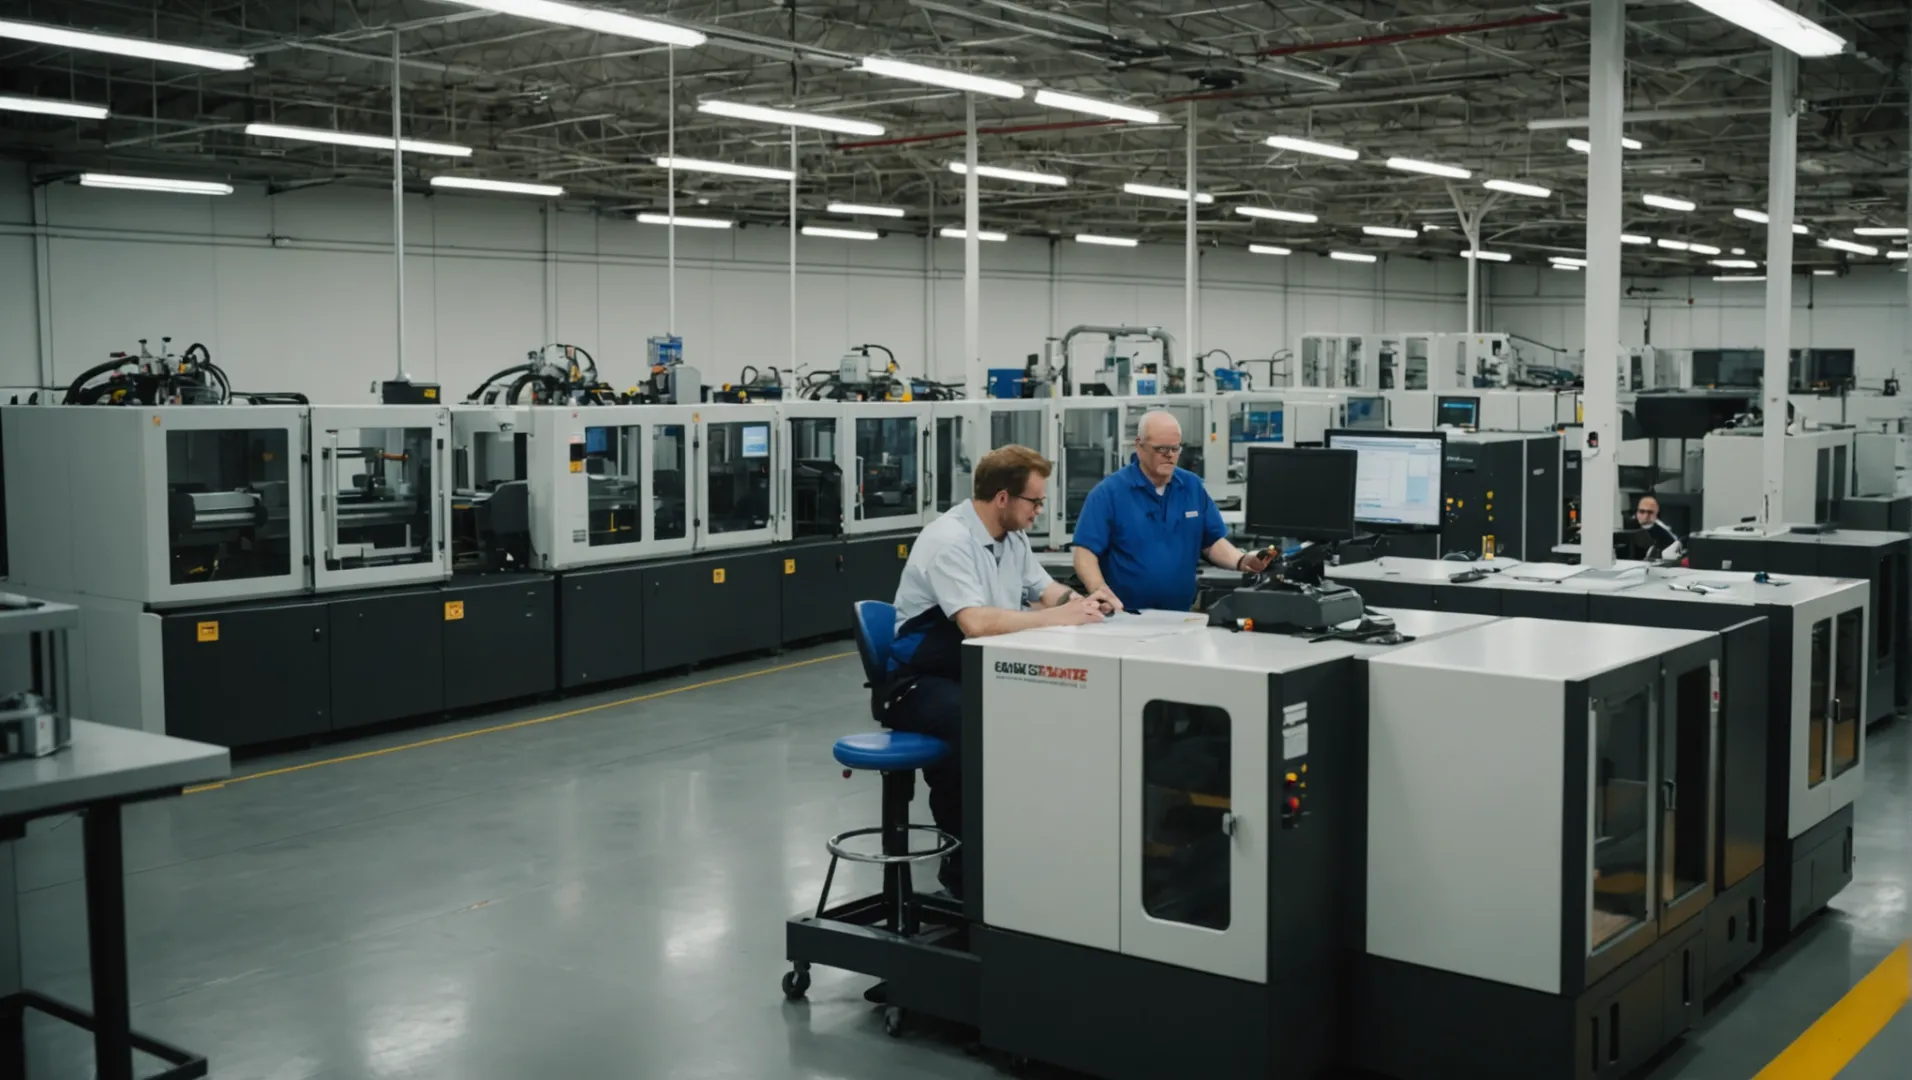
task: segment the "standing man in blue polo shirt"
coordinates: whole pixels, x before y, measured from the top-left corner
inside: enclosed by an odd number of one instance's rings
[[[1217,567],[1257,574],[1269,564],[1266,556],[1244,554],[1226,538],[1226,527],[1201,478],[1176,466],[1182,450],[1182,434],[1176,417],[1165,411],[1151,411],[1140,418],[1132,462],[1099,483],[1086,498],[1074,531],[1073,562],[1077,577],[1091,594],[1106,588],[1128,609],[1189,610],[1195,601],[1199,560],[1204,558]]]

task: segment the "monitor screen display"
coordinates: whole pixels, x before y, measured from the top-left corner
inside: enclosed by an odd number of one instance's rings
[[[1480,399],[1474,396],[1442,396],[1437,399],[1436,408],[1436,425],[1442,427],[1452,427],[1472,430],[1478,427]]]
[[[1330,449],[1349,449],[1358,453],[1354,517],[1363,525],[1404,530],[1439,531],[1443,521],[1443,471],[1446,437],[1440,432],[1374,432],[1332,431],[1327,435]]]
[[[1378,397],[1350,397],[1346,403],[1345,416],[1345,426],[1352,429],[1375,430],[1386,430],[1386,418],[1385,399]]]
[[[1316,541],[1348,540],[1356,537],[1355,502],[1358,454],[1346,449],[1293,448],[1254,446],[1248,451],[1244,506],[1244,528],[1250,535]]]
[[[586,455],[597,456],[609,454],[611,449],[611,429],[604,427],[588,427],[586,431]]]
[[[761,425],[746,425],[742,427],[741,456],[745,458],[761,458],[769,456],[769,424]]]

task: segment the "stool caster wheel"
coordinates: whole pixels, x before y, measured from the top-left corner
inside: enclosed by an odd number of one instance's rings
[[[903,1032],[905,1021],[904,1011],[899,1006],[888,1006],[884,1009],[883,1020],[885,1033],[892,1037],[900,1037]]]
[[[799,1000],[804,998],[811,983],[811,979],[807,964],[803,964],[784,974],[781,981],[782,990],[787,999]]]

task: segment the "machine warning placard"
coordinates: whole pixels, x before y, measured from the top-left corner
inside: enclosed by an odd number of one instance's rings
[[[1282,721],[1283,761],[1304,757],[1308,754],[1308,705],[1304,702],[1284,708]]]
[[[726,579],[726,572],[724,568],[714,568],[712,571],[712,582],[719,585],[724,584]]]
[[[464,601],[445,601],[444,606],[444,621],[459,621],[465,617]]]
[[[201,643],[215,642],[219,641],[219,621],[201,621],[196,624],[196,640]]]
[[[785,575],[794,575],[796,572],[796,559],[785,559],[783,565],[783,571]]]
[[[908,558],[909,550],[909,545],[905,543],[897,545],[897,558],[905,560]]]

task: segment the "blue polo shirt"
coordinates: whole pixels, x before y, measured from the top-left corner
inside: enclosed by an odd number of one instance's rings
[[[1186,611],[1194,604],[1200,555],[1228,533],[1219,510],[1198,476],[1179,467],[1161,494],[1132,457],[1128,465],[1100,482],[1087,497],[1074,530],[1073,543],[1096,555],[1108,586],[1130,611],[1145,608]]]

